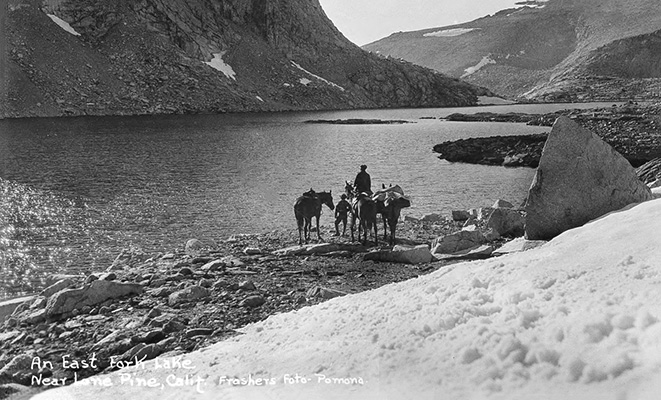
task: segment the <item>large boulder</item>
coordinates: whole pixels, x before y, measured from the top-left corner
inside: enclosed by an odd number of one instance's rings
[[[537,240],[549,240],[565,231],[582,225],[609,212],[620,209],[629,204],[648,200],[652,198],[651,190],[637,178],[635,171],[627,160],[597,136],[566,117],[559,117],[554,124],[544,147],[537,172],[530,188],[525,206],[527,212],[525,233],[526,239]]]

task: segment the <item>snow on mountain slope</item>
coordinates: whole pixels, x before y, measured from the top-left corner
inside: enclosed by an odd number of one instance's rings
[[[469,82],[486,87],[502,95],[540,99],[569,99],[574,100],[647,98],[656,96],[653,90],[646,90],[649,84],[631,91],[627,88],[642,79],[660,79],[657,66],[661,64],[655,42],[649,40],[648,35],[661,30],[661,8],[656,0],[550,0],[542,4],[538,2],[522,2],[522,8],[503,10],[493,15],[462,24],[411,32],[397,33],[363,47],[364,49],[384,55],[396,57],[458,77],[487,57],[495,62],[465,77]],[[629,54],[625,57],[607,57],[622,49],[608,49],[609,44],[630,38]],[[601,93],[593,93],[594,82],[610,81]],[[617,72],[632,70],[645,72],[635,77]],[[596,61],[601,68],[592,68]],[[651,64],[649,69],[640,64]],[[627,79],[624,83],[616,78]]]

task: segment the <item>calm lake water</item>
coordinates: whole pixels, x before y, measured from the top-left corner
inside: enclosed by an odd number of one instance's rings
[[[308,189],[332,190],[337,203],[345,180],[353,180],[361,164],[367,164],[374,185],[399,184],[412,199],[412,206],[402,214],[419,217],[430,212],[448,214],[451,210],[491,205],[498,198],[518,204],[524,197],[534,175],[533,169],[492,167],[449,163],[438,159],[432,148],[435,144],[459,138],[546,132],[549,128],[530,127],[523,124],[450,122],[422,117],[441,118],[455,112],[473,113],[478,111],[539,113],[568,108],[589,108],[612,104],[494,106],[454,109],[413,109],[291,113],[137,117],[104,117],[8,120],[0,121],[0,298],[40,289],[49,273],[104,270],[123,248],[137,247],[149,252],[178,250],[192,237],[211,244],[237,233],[253,233],[294,228],[293,203],[297,196]],[[344,119],[348,118],[406,119],[412,123],[387,125],[336,125],[303,123],[311,119]],[[332,213],[326,209],[321,224],[332,224]]]

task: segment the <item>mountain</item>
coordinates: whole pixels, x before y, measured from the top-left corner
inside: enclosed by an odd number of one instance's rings
[[[8,7],[0,12],[0,26],[7,30],[0,37],[0,50],[5,49],[7,56],[0,61],[0,72],[5,74],[4,100],[0,102],[0,116],[40,116],[221,112],[393,107],[451,106],[476,104],[478,96],[491,94],[486,90],[413,64],[369,54],[347,40],[328,19],[317,0],[9,0]]]
[[[546,101],[571,100],[577,101],[594,100],[644,99],[659,98],[661,86],[661,9],[657,0],[538,0],[519,3],[520,8],[503,10],[495,14],[466,23],[412,32],[397,33],[363,47],[368,51],[409,61],[488,88],[501,95]]]

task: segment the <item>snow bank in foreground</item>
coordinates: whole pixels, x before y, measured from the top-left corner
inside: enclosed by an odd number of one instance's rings
[[[227,77],[236,80],[236,74],[231,66],[225,63],[222,58],[226,52],[222,52],[220,53],[214,53],[213,56],[214,56],[212,60],[208,62],[204,62],[204,63],[217,70],[223,73]]]
[[[48,17],[56,23],[56,24],[69,33],[75,36],[80,36],[80,33],[79,33],[73,29],[69,23],[63,20],[55,15],[51,14],[47,14]]]
[[[244,329],[244,335],[185,356],[193,369],[156,368],[156,361],[150,361],[147,369],[129,369],[110,375],[113,387],[77,386],[45,392],[37,398],[84,399],[142,398],[205,399],[225,398],[242,399],[546,399],[550,400],[587,399],[611,400],[658,399],[661,387],[661,202],[660,198],[614,213],[562,234],[543,246],[527,252],[444,267],[431,274],[359,294],[342,297],[295,312],[277,315]],[[130,386],[139,378],[162,384],[153,388]],[[182,386],[176,387],[174,377],[181,377]],[[185,375],[192,384],[183,385]]]

